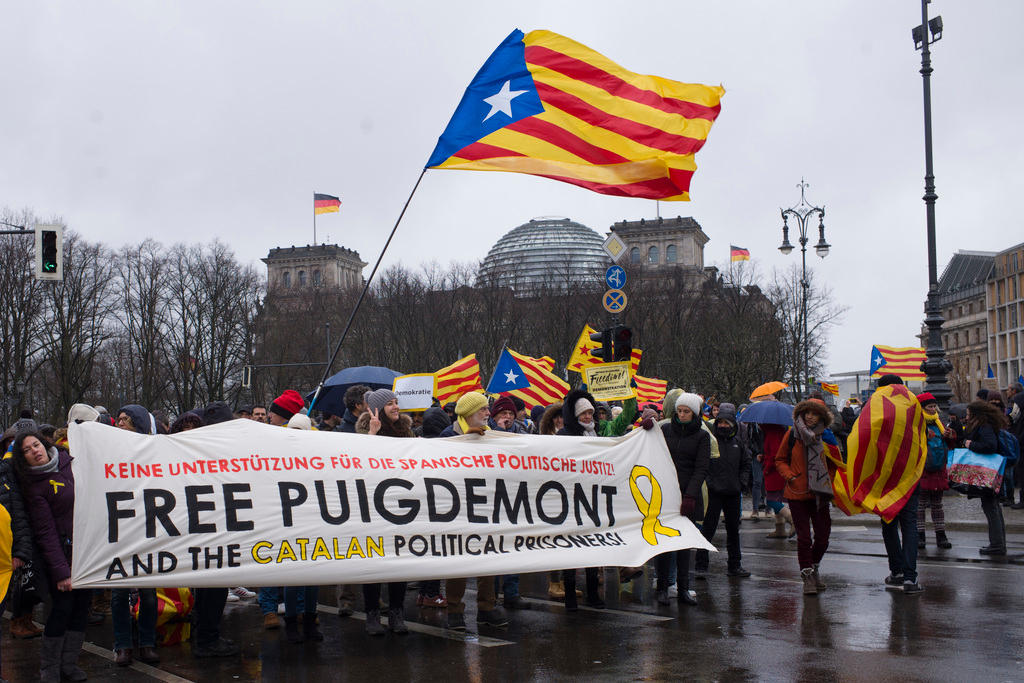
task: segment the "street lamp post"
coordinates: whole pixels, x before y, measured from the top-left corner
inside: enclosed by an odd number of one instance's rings
[[[810,186],[802,178],[801,183],[797,185],[801,191],[801,200],[795,207],[780,210],[783,220],[783,241],[778,250],[786,256],[795,249],[789,241],[789,218],[795,218],[800,233],[799,240],[802,259],[801,279],[802,297],[801,309],[802,321],[802,336],[804,399],[810,392],[808,319],[807,306],[809,283],[807,279],[806,248],[808,243],[807,230],[808,219],[816,215],[819,219],[819,239],[815,247],[816,254],[823,259],[828,255],[831,246],[825,241],[823,220],[825,213],[824,208],[810,205],[805,199],[805,189]]]
[[[935,396],[942,412],[947,411],[952,392],[947,380],[947,375],[952,369],[952,365],[945,357],[941,334],[944,321],[938,301],[938,290],[936,256],[935,203],[937,198],[934,181],[931,130],[930,76],[932,72],[929,46],[941,38],[943,26],[941,17],[928,18],[928,0],[922,0],[922,24],[911,30],[916,49],[922,50],[921,71],[923,82],[925,151],[925,193],[923,197],[926,207],[929,288],[925,308],[925,324],[927,328],[926,359],[920,367],[926,376],[925,390]]]

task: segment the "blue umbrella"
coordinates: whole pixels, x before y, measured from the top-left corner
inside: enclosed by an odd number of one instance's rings
[[[738,420],[743,422],[789,426],[793,426],[793,406],[777,401],[769,400],[751,404],[739,415]]]
[[[327,379],[313,409],[340,415],[345,414],[344,395],[349,387],[361,384],[373,389],[383,388],[392,389],[394,378],[404,374],[385,367],[375,366],[358,366],[344,369]],[[311,402],[315,394],[315,390],[305,395],[306,402]]]

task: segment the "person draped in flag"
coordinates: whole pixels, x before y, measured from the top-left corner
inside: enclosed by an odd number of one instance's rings
[[[830,424],[832,417],[825,403],[819,399],[810,399],[801,402],[794,408],[793,427],[789,429],[774,457],[776,470],[786,483],[783,495],[789,505],[797,538],[798,561],[805,595],[814,595],[826,588],[819,572],[819,565],[828,547],[831,528],[830,506],[833,496],[832,479],[843,463],[837,447],[823,441],[823,434]]]

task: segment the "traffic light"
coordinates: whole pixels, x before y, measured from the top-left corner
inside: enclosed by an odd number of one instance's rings
[[[612,362],[613,358],[613,352],[612,329],[606,329],[589,335],[592,342],[599,342],[599,346],[590,350],[588,354],[603,361],[601,362]]]
[[[619,325],[612,329],[612,333],[614,349],[614,361],[619,362],[624,361],[628,362],[631,361],[632,351],[632,332],[631,328]]]
[[[62,263],[63,259],[63,225],[35,225],[35,274],[37,279],[59,281],[63,279]]]

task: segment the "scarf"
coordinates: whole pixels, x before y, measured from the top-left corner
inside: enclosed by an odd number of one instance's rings
[[[43,465],[28,467],[28,471],[32,473],[49,473],[57,471],[59,460],[57,449],[55,447],[51,447],[48,451],[50,458],[49,462]]]
[[[824,458],[824,446],[821,437],[825,429],[825,424],[820,421],[813,429],[809,429],[804,422],[803,416],[801,415],[794,419],[793,431],[803,444],[805,448],[808,483],[809,490],[818,496],[830,498],[834,495],[830,475]]]
[[[695,415],[691,421],[685,423],[680,421],[677,414],[673,414],[671,419],[672,419],[673,430],[687,436],[694,434],[698,431],[703,428],[702,419]]]
[[[581,422],[579,424],[583,431],[583,436],[592,437],[597,437],[596,428],[596,419],[588,424],[585,424]]]
[[[941,422],[939,414],[930,415],[927,413],[923,413],[927,426],[932,426],[936,427],[939,431],[940,435],[944,434],[945,428]]]

